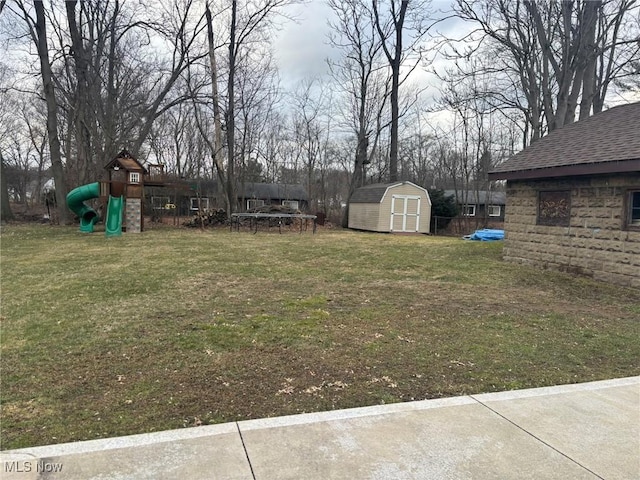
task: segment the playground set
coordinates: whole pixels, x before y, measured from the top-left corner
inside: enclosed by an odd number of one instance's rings
[[[120,236],[123,232],[138,233],[144,230],[145,187],[149,187],[150,198],[147,207],[150,211],[152,222],[162,221],[163,212],[173,212],[173,220],[182,221],[185,208],[184,201],[188,201],[187,212],[192,214],[191,223],[183,223],[188,226],[204,226],[204,221],[213,219],[220,222],[217,213],[221,212],[226,220],[226,214],[223,210],[209,211],[209,200],[216,194],[207,189],[208,196],[202,197],[203,187],[200,181],[196,183],[166,178],[163,165],[152,164],[145,167],[126,150],[122,151],[104,167],[107,172],[107,180],[92,183],[80,186],[70,191],[66,199],[68,208],[80,218],[80,232],[92,233],[96,224],[104,219],[106,237]],[[257,231],[259,222],[269,227],[273,224],[278,226],[281,233],[283,224],[289,225],[294,220],[300,221],[300,232],[307,229],[309,220],[313,220],[313,232],[316,232],[316,216],[297,213],[284,203],[291,203],[291,200],[280,200],[286,193],[271,192],[266,196],[277,200],[274,205],[261,207],[270,209],[264,212],[259,208],[249,213],[241,213],[233,214],[230,222],[232,231],[234,224],[237,230],[248,220],[250,229]],[[272,188],[292,187],[274,184],[252,184],[252,188]],[[86,202],[99,198],[100,207],[96,210]],[[255,191],[247,202],[256,201]],[[165,193],[154,196],[156,189]],[[297,206],[302,197],[298,196],[295,201]],[[198,212],[197,216],[193,218],[194,212]]]
[[[140,233],[144,227],[143,207],[144,191],[144,186],[164,186],[164,165],[150,165],[146,168],[126,150],[122,150],[105,168],[108,173],[108,180],[80,186],[70,191],[67,197],[67,206],[80,218],[80,231],[90,233],[94,231],[94,227],[101,219],[99,213],[85,202],[94,199],[100,199],[101,204],[106,206],[106,214],[104,218],[105,228],[105,233],[107,237],[122,235],[123,231],[130,233]]]

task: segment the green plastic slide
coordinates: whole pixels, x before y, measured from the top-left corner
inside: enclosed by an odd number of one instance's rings
[[[122,235],[122,225],[124,201],[122,196],[117,197],[109,196],[105,226],[105,232],[107,237]]]
[[[94,198],[98,198],[100,194],[100,185],[98,181],[87,185],[80,186],[69,192],[66,199],[68,208],[76,214],[80,219],[80,231],[91,233],[94,229],[94,225],[101,219],[96,211],[83,202]]]

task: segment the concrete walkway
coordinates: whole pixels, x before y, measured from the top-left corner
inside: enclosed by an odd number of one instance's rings
[[[1,479],[190,479],[306,479],[520,479],[640,479],[640,376],[616,380],[442,399],[248,421],[107,439],[38,447],[1,452]]]

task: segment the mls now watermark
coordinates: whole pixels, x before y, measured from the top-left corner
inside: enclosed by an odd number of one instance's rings
[[[61,463],[40,461],[4,461],[4,473],[28,473],[32,472],[43,473],[58,473],[63,471],[63,464]]]

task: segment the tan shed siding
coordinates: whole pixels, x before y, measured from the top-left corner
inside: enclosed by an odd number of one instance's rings
[[[505,217],[505,237],[504,260],[573,272],[589,276],[612,283],[640,288],[640,232],[622,230],[623,223],[625,195],[628,188],[640,188],[640,172],[622,175],[578,178],[564,180],[520,181],[509,181],[507,187],[507,203]],[[569,227],[537,225],[537,212],[538,194],[539,190],[571,190],[571,214]]]
[[[426,194],[421,203],[420,224],[419,231],[422,233],[430,233],[431,209],[431,201]]]
[[[355,203],[350,205],[349,210],[349,228],[374,231],[379,231],[383,232],[388,231],[388,224],[386,230],[380,230],[378,224],[379,224],[380,210],[380,204]]]
[[[378,220],[378,231],[383,231],[390,232],[391,223],[390,225],[391,217],[392,195],[395,194],[398,187],[388,189],[386,194],[382,200],[380,207],[380,214]]]

